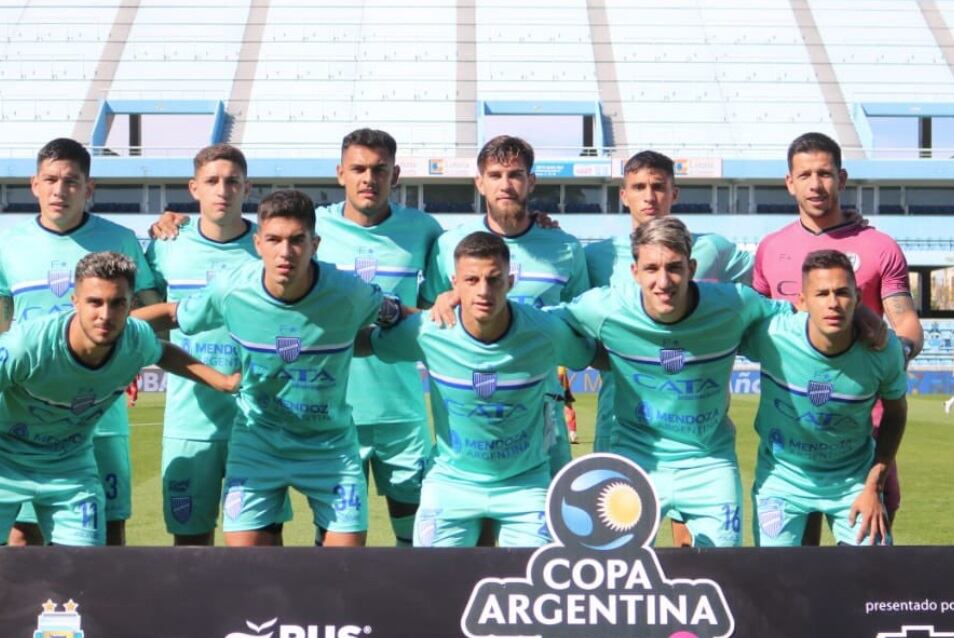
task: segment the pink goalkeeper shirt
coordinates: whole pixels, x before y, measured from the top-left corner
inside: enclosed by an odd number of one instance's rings
[[[846,254],[853,265],[862,303],[879,315],[883,315],[883,299],[896,294],[910,294],[907,262],[898,244],[888,235],[870,227],[861,227],[853,223],[842,224],[817,234],[805,228],[799,220],[767,236],[757,246],[752,287],[764,296],[796,302],[801,288],[801,266],[807,254],[815,250],[834,249]]]

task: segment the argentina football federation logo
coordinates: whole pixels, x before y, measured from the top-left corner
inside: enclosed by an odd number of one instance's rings
[[[62,297],[71,287],[71,270],[64,261],[58,261],[51,262],[47,277],[48,286],[51,292],[58,297]]]
[[[734,619],[719,584],[709,579],[667,578],[651,545],[660,523],[658,500],[648,477],[638,465],[618,455],[593,454],[581,457],[564,467],[553,480],[548,491],[546,517],[552,543],[536,550],[527,565],[525,578],[484,578],[475,587],[461,619],[462,632],[470,638],[508,637],[573,638],[617,638],[623,635],[645,638],[725,638],[734,632]]]
[[[356,256],[354,266],[355,273],[357,277],[366,283],[371,283],[377,273],[378,261],[373,252],[369,250],[365,252],[361,252]]]
[[[493,395],[497,388],[497,373],[494,371],[473,371],[472,378],[472,385],[474,392],[478,398],[487,400]]]
[[[680,348],[663,348],[659,350],[659,361],[664,371],[668,374],[675,374],[681,371],[685,365],[685,351]]]
[[[808,384],[807,395],[810,401],[814,406],[819,407],[825,404],[830,400],[832,392],[832,383],[821,381],[810,380]]]

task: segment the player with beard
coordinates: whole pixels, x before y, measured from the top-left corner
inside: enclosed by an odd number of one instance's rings
[[[507,299],[537,307],[554,305],[570,300],[590,288],[584,252],[579,240],[561,229],[542,229],[527,207],[536,179],[532,171],[535,153],[528,143],[518,137],[498,136],[487,142],[478,154],[476,186],[486,202],[486,215],[447,232],[439,238],[428,264],[422,295],[424,303],[434,302],[436,315],[445,323],[452,324],[456,321],[454,308],[459,302],[459,296],[452,291],[451,275],[455,272],[454,249],[464,237],[475,231],[490,232],[502,238],[510,251],[510,272],[515,278]],[[551,472],[555,473],[572,458],[561,402],[563,393],[555,368],[547,385],[546,420]]]

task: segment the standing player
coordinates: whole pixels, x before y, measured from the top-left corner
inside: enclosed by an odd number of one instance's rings
[[[438,314],[449,323],[453,323],[453,307],[459,301],[453,293],[437,298],[451,287],[451,275],[454,271],[454,249],[462,238],[475,231],[489,231],[501,237],[508,247],[511,257],[510,266],[515,282],[507,297],[511,300],[539,307],[551,305],[572,299],[590,287],[582,245],[576,238],[559,229],[541,229],[526,207],[535,183],[535,177],[532,171],[534,156],[533,148],[522,139],[508,136],[498,136],[487,142],[477,156],[478,175],[475,180],[477,188],[486,201],[486,216],[447,232],[438,240],[429,263],[422,295],[424,302],[434,303]],[[554,370],[547,387],[547,438],[551,443],[551,470],[555,473],[570,460],[570,449],[560,401],[562,390]]]
[[[637,283],[591,290],[558,311],[572,326],[601,341],[607,349],[615,384],[614,404],[617,421],[610,451],[630,458],[646,470],[655,485],[662,515],[676,516],[687,525],[693,546],[738,546],[741,540],[741,486],[735,448],[735,429],[728,417],[729,381],[738,345],[749,326],[768,316],[791,312],[791,304],[767,301],[746,286],[692,281],[697,265],[691,257],[692,238],[684,224],[674,217],[663,217],[640,225],[633,235],[633,277]]]
[[[60,138],[47,143],[38,153],[36,174],[31,180],[32,191],[40,206],[40,216],[6,231],[0,241],[0,330],[6,330],[13,321],[19,322],[59,312],[69,307],[67,294],[74,286],[71,275],[78,259],[91,252],[111,250],[130,256],[137,265],[135,292],[140,304],[153,303],[159,299],[152,274],[136,237],[130,230],[85,211],[86,202],[93,192],[94,184],[90,177],[90,155],[82,145],[71,139]],[[116,401],[97,424],[94,436],[94,447],[106,497],[107,544],[123,545],[125,536],[125,521],[131,514],[131,496],[128,416],[125,401]],[[27,505],[10,540],[11,544],[40,543],[35,517]]]
[[[846,545],[890,543],[890,525],[881,499],[885,479],[901,440],[906,420],[906,378],[901,343],[891,334],[886,350],[875,351],[858,344],[851,321],[859,301],[852,264],[845,255],[832,249],[809,253],[803,264],[799,305],[807,313],[774,317],[753,327],[743,342],[743,354],[761,363],[762,390],[755,426],[760,438],[753,495],[755,543],[762,546],[800,546],[809,514],[819,512],[827,516],[837,543]],[[876,445],[871,436],[871,408],[879,396],[885,408]]]
[[[346,271],[396,297],[406,306],[418,306],[418,276],[426,269],[428,255],[442,228],[432,217],[418,210],[404,207],[390,201],[391,189],[397,184],[400,168],[395,165],[396,142],[387,132],[360,128],[343,138],[341,162],[337,170],[338,180],[345,190],[345,201],[317,210],[317,233],[322,239],[317,255],[321,260],[336,264],[339,270]],[[420,498],[421,482],[431,447],[431,437],[419,373],[413,361],[384,364],[374,356],[352,361],[346,400],[352,405],[365,471],[373,470],[378,491],[386,496],[392,527],[398,546],[410,546],[412,538],[414,518]]]
[[[162,466],[163,513],[167,530],[174,535],[175,545],[212,545],[217,518],[227,455],[228,439],[238,408],[234,397],[214,392],[189,380],[173,377],[168,380],[164,419]],[[200,206],[199,223],[184,227],[176,241],[154,241],[147,251],[147,258],[168,301],[177,302],[205,287],[217,274],[257,259],[253,241],[255,226],[242,218],[242,205],[250,189],[245,156],[236,148],[226,144],[218,144],[201,149],[194,159],[194,176],[189,182],[190,193]],[[238,348],[224,327],[186,337],[177,329],[170,334],[171,341],[207,364],[221,371],[233,371],[240,367]]]
[[[884,315],[900,340],[908,362],[919,353],[923,344],[923,331],[911,296],[907,264],[902,251],[895,241],[887,235],[848,218],[840,206],[839,196],[847,181],[847,173],[842,167],[840,147],[834,140],[820,133],[807,133],[793,140],[788,150],[788,173],[785,180],[789,193],[795,198],[799,213],[798,220],[763,239],[757,248],[753,285],[758,292],[769,297],[796,301],[800,288],[801,275],[800,266],[809,252],[824,249],[839,250],[848,256],[855,270],[860,301],[879,316]],[[885,503],[891,520],[900,505],[900,492],[896,465],[892,465],[885,488]],[[818,545],[820,537],[820,517],[807,526],[806,544]],[[880,408],[876,405],[873,419],[876,428],[880,420]]]
[[[620,200],[629,209],[633,230],[651,220],[671,214],[671,207],[678,199],[673,160],[664,154],[648,150],[635,154],[624,164]],[[692,254],[696,265],[695,280],[751,284],[753,260],[751,254],[738,248],[736,244],[715,233],[692,234]],[[590,281],[594,287],[619,284],[630,285],[632,280],[632,245],[630,233],[588,244],[585,249]],[[608,450],[615,416],[613,412],[613,377],[610,373],[600,372],[601,382],[598,397],[593,451],[600,452]],[[680,521],[672,520],[673,542],[678,546],[690,544],[691,539],[684,525]]]
[[[76,265],[72,309],[20,322],[0,338],[0,441],[0,532],[8,533],[22,504],[32,503],[44,537],[56,545],[102,545],[105,540],[104,510],[105,496],[91,442],[93,428],[113,403],[122,402],[124,391],[142,367],[156,363],[167,370],[210,385],[221,391],[233,391],[239,379],[238,374],[229,378],[197,362],[177,348],[160,342],[147,324],[128,319],[137,267],[127,256],[104,252],[85,255]]]
[[[579,369],[587,366],[596,355],[593,341],[576,335],[564,322],[528,305],[506,300],[513,282],[507,245],[499,236],[479,231],[466,236],[455,248],[453,286],[460,299],[458,322],[445,330],[418,313],[392,329],[375,331],[370,346],[383,362],[424,360],[431,380],[430,398],[438,440],[434,465],[425,478],[414,533],[414,546],[467,547],[476,545],[485,519],[492,523],[498,545],[508,547],[540,546],[549,541],[545,521],[546,492],[550,477],[544,410],[546,384],[558,362]]]
[[[264,262],[248,263],[232,271],[219,273],[202,292],[177,303],[167,303],[135,311],[159,329],[179,327],[187,336],[224,326],[239,349],[243,375],[238,414],[229,443],[224,501],[224,531],[227,545],[275,545],[277,540],[273,525],[284,509],[288,487],[294,487],[306,495],[313,510],[317,542],[340,546],[364,545],[367,525],[367,493],[350,406],[345,401],[354,338],[359,329],[377,320],[384,323],[398,321],[402,309],[396,301],[384,298],[380,290],[336,269],[334,265],[312,260],[320,239],[314,235],[315,213],[313,202],[300,191],[280,190],[265,196],[259,207],[255,247]]]

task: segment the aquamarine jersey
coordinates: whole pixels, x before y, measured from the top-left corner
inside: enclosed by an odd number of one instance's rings
[[[159,288],[164,292],[168,301],[177,302],[203,289],[216,275],[258,259],[253,240],[255,225],[250,223],[243,234],[227,242],[219,242],[203,236],[197,220],[181,229],[178,238],[173,241],[154,240],[147,248],[146,257],[155,274]],[[208,441],[228,439],[238,409],[235,397],[174,375],[168,375],[167,382],[163,437]],[[170,331],[170,341],[207,365],[227,374],[240,369],[239,348],[223,326],[187,337],[178,329]]]
[[[692,258],[698,263],[694,279],[699,281],[752,284],[753,256],[732,242],[718,234],[711,233],[697,234],[693,233]],[[591,284],[595,287],[617,284],[621,281],[632,280],[631,267],[633,260],[630,235],[620,235],[589,244],[585,248],[587,267]]]
[[[892,331],[886,348],[879,352],[856,342],[844,353],[833,356],[822,354],[811,345],[807,336],[808,314],[799,313],[765,320],[753,326],[742,343],[742,355],[761,363],[761,396],[754,426],[760,438],[757,467],[757,479],[771,473],[797,485],[828,487],[863,481],[873,463],[875,443],[871,435],[871,409],[877,398],[897,400],[906,394],[907,382],[901,345]]]
[[[698,292],[698,302],[686,317],[673,324],[656,323],[643,309],[640,290],[634,285],[593,289],[569,304],[552,310],[579,330],[601,341],[609,352],[615,389],[614,411],[617,418],[613,450],[635,460],[647,469],[697,467],[714,459],[735,460],[735,429],[728,416],[730,374],[742,337],[752,324],[775,314],[791,312],[791,304],[764,299],[752,289],[740,284],[717,284],[701,282],[691,284]]]
[[[692,257],[697,263],[695,280],[704,281],[752,284],[753,258],[750,253],[739,248],[736,244],[717,234],[704,234],[693,234]],[[593,287],[627,285],[633,281],[631,267],[633,260],[630,235],[621,235],[590,244],[584,247],[590,281]],[[596,429],[608,432],[613,420],[613,382],[610,373],[600,372],[601,382],[597,404]]]
[[[263,264],[257,260],[218,275],[200,292],[183,300],[177,307],[177,322],[184,335],[192,335],[224,325],[233,341],[238,345],[243,377],[238,399],[239,410],[234,427],[255,429],[291,457],[321,450],[343,430],[354,427],[351,408],[345,400],[355,335],[360,328],[374,322],[383,298],[380,290],[326,262],[313,262],[317,273],[312,288],[298,301],[287,303],[272,296],[265,290]],[[364,388],[370,394],[378,391],[377,387]]]
[[[437,443],[434,467],[428,475],[481,484],[497,483],[534,470],[549,474],[548,447],[545,442],[545,395],[547,382],[558,364],[581,370],[591,362],[595,353],[595,342],[573,332],[565,322],[527,305],[511,303],[512,320],[507,332],[493,343],[481,342],[468,334],[459,318],[452,328],[441,328],[421,314],[410,317],[394,328],[375,331],[372,336],[373,351],[384,361],[424,361],[430,376],[430,397]]]
[[[110,251],[119,252],[133,259],[137,267],[135,292],[156,288],[153,274],[145,259],[142,248],[133,232],[126,228],[97,215],[86,214],[82,223],[67,233],[56,233],[41,226],[38,217],[26,221],[4,232],[0,245],[0,296],[12,297],[14,302],[14,321],[17,322],[73,309],[70,299],[74,284],[73,277],[77,261],[91,252]],[[128,435],[128,414],[125,402],[117,401],[96,426],[95,436]]]
[[[386,293],[397,296],[405,306],[414,307],[418,305],[419,279],[426,267],[428,256],[435,242],[443,231],[439,223],[423,212],[391,203],[391,215],[377,226],[363,227],[344,217],[344,202],[316,210],[316,232],[322,238],[317,253],[318,258],[335,264],[339,270],[353,274],[365,282],[377,285]],[[376,356],[352,360],[347,400],[352,406],[355,423],[359,426],[387,423],[427,421],[420,376],[415,362],[401,362],[385,365]],[[377,388],[374,392],[368,392],[368,388]]]
[[[142,367],[154,364],[161,358],[162,346],[151,328],[144,322],[130,317],[110,356],[98,367],[90,368],[78,360],[68,346],[67,330],[75,312],[67,311],[53,315],[45,315],[30,321],[18,322],[6,333],[0,336],[0,456],[4,462],[29,470],[62,474],[96,468],[91,442],[95,425],[114,403],[123,403],[123,392]]]
[[[555,305],[563,301],[568,301],[590,288],[585,257],[581,243],[573,236],[559,229],[543,229],[533,222],[530,227],[520,235],[501,237],[510,249],[511,271],[516,281],[508,296],[510,300],[539,307]],[[423,299],[432,304],[439,294],[451,288],[451,277],[455,270],[453,254],[456,247],[463,238],[476,231],[492,232],[486,224],[486,217],[482,216],[445,233],[439,238],[429,263],[422,292]]]

